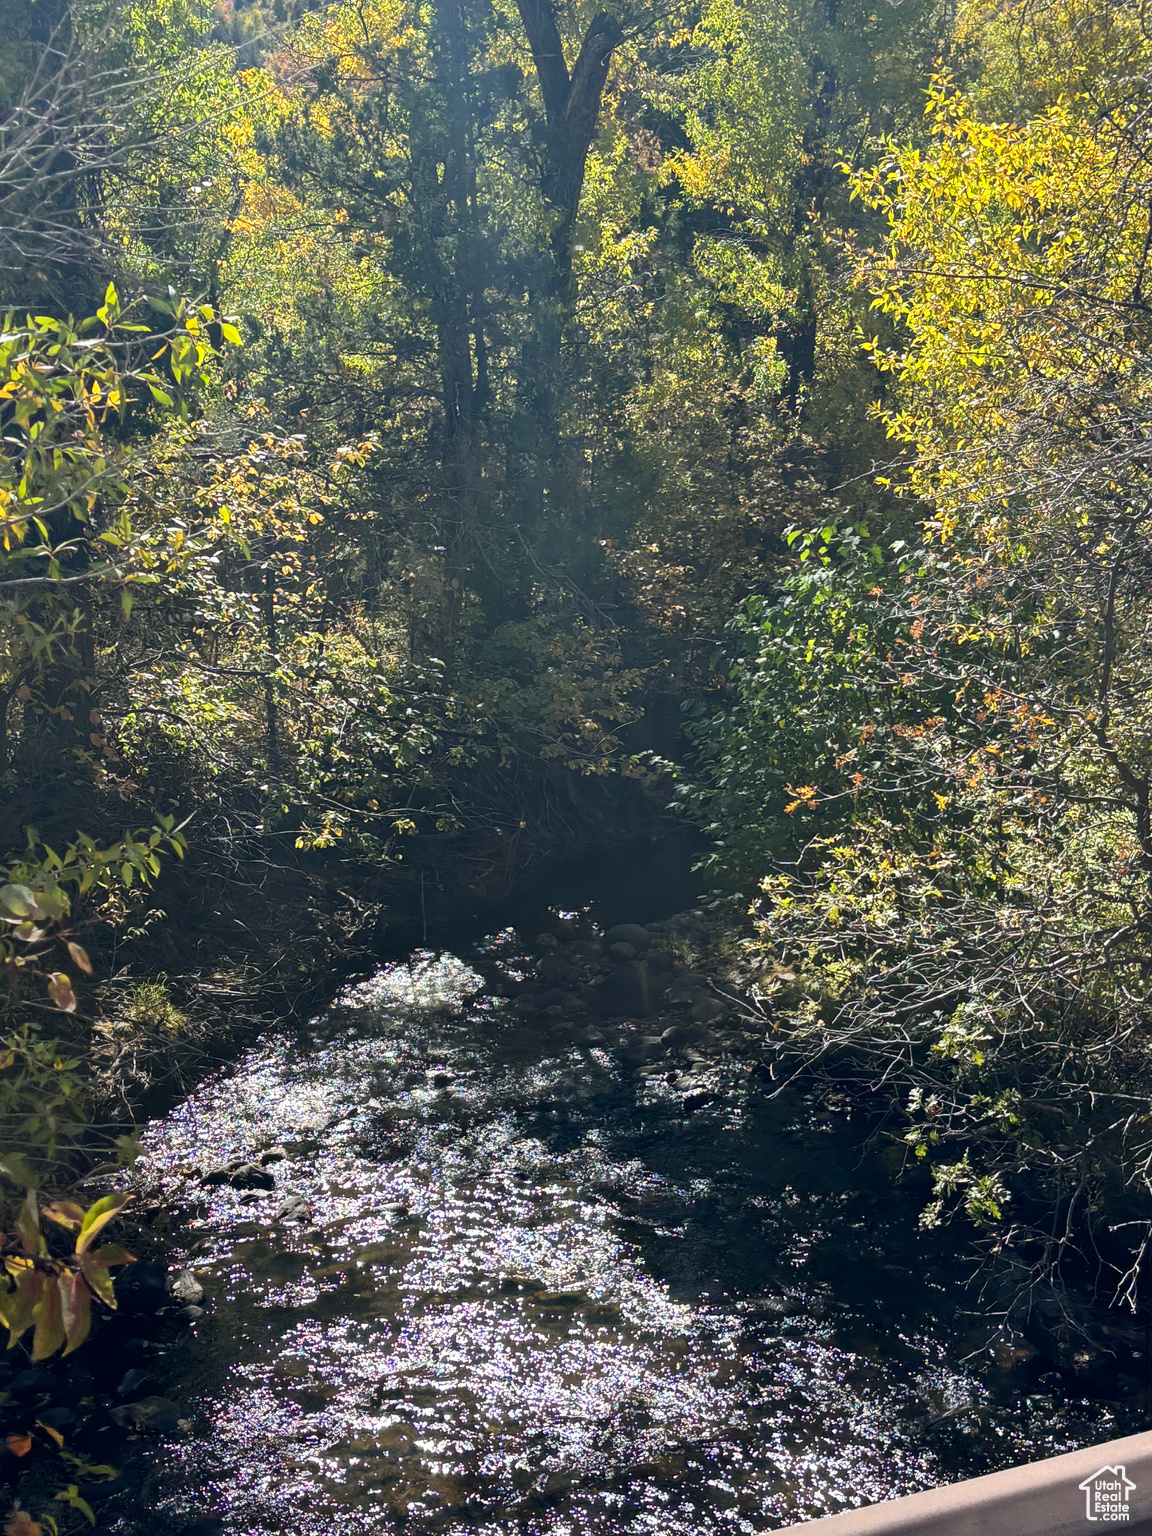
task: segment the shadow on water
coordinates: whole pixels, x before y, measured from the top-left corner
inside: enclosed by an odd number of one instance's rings
[[[591,845],[582,855],[553,855],[542,860],[531,875],[506,896],[473,913],[465,924],[455,920],[447,927],[417,919],[388,928],[376,949],[381,959],[398,961],[422,944],[463,947],[480,935],[511,927],[530,935],[553,926],[558,912],[577,910],[604,928],[625,921],[662,919],[693,906],[702,893],[705,878],[694,869],[711,845],[699,831],[684,822],[648,814],[651,831]]]
[[[183,1255],[208,1290],[211,1310],[194,1331],[149,1360],[157,1387],[187,1407],[192,1428],[161,1456],[138,1444],[164,1522],[214,1509],[242,1536],[363,1536],[376,1532],[551,1536],[693,1536],[754,1531],[1109,1438],[1132,1427],[1120,1404],[1067,1400],[1028,1363],[994,1358],[947,1238],[917,1231],[915,1202],[856,1152],[853,1130],[820,1120],[797,1093],[768,1101],[729,1060],[714,1062],[690,1103],[665,1071],[625,1072],[603,1048],[574,1045],[568,1020],[525,1017],[452,955],[424,953],[382,968],[300,1036],[270,1036],[146,1133],[140,1180],[184,1202]],[[688,859],[651,862],[606,888],[594,862],[562,891],[563,906],[615,919],[682,908]],[[269,1155],[275,1191],[204,1187],[199,1174],[229,1157]],[[534,962],[509,928],[482,944],[491,966],[515,980]],[[559,909],[555,889],[547,880],[498,915],[534,928]],[[152,1516],[120,1531],[155,1530]]]
[[[690,827],[676,824],[657,835],[631,838],[610,846],[598,847],[579,859],[556,859],[545,862],[530,882],[485,915],[489,931],[510,927],[529,934],[551,926],[550,919],[557,910],[579,910],[603,929],[624,922],[663,920],[694,905],[702,892],[703,878],[694,868],[709,847],[707,839]]]

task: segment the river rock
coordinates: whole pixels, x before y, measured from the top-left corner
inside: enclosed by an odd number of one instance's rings
[[[636,959],[638,951],[631,943],[618,942],[609,946],[608,953],[611,959],[617,963],[622,963]]]
[[[206,1315],[205,1307],[194,1304],[188,1304],[178,1309],[174,1315],[177,1322],[184,1326],[191,1326],[198,1322]]]
[[[595,995],[595,1005],[602,1016],[647,1016],[651,1011],[651,990],[647,965],[641,960],[634,960],[615,967],[599,986]]]
[[[682,1101],[685,1110],[690,1113],[717,1100],[719,1096],[715,1091],[700,1090],[686,1094]]]
[[[706,1024],[714,1022],[726,1016],[727,1011],[725,1007],[718,999],[710,997],[704,997],[695,1002],[690,1011],[690,1017],[695,1023]]]
[[[166,1283],[167,1277],[167,1266],[161,1262],[152,1260],[143,1260],[118,1271],[113,1281],[113,1287],[119,1307],[128,1314],[139,1314],[156,1311],[166,1306],[169,1300]]]
[[[542,1009],[555,1005],[566,1007],[570,1006],[574,999],[574,994],[565,988],[551,987],[541,994],[539,998],[539,1005]]]
[[[12,1394],[21,1397],[32,1397],[54,1392],[59,1384],[56,1377],[47,1371],[34,1368],[18,1373],[8,1384],[7,1390]]]
[[[147,1430],[159,1433],[173,1433],[180,1427],[181,1411],[175,1403],[161,1396],[149,1396],[135,1403],[111,1409],[109,1416],[121,1429]]]
[[[120,1352],[127,1358],[144,1358],[162,1355],[166,1352],[164,1346],[157,1342],[139,1337],[134,1337],[125,1341]]]
[[[309,1220],[312,1214],[312,1206],[306,1196],[291,1191],[276,1211],[276,1220],[287,1223],[294,1222],[305,1222]]]
[[[260,1155],[259,1162],[261,1166],[267,1167],[277,1162],[285,1160],[289,1155],[283,1146],[278,1145],[267,1149]]]
[[[544,1292],[546,1288],[543,1282],[537,1278],[520,1274],[513,1273],[501,1276],[500,1283],[500,1290],[507,1293],[524,1294],[538,1292]]]
[[[181,1527],[177,1536],[223,1536],[224,1528],[224,1522],[221,1517],[213,1516],[206,1516],[197,1518]]]
[[[664,1046],[661,1038],[653,1035],[633,1035],[623,1042],[620,1049],[620,1055],[626,1060],[635,1064],[642,1064],[653,1060],[663,1054]]]
[[[625,923],[614,926],[605,933],[602,943],[604,949],[609,952],[612,945],[619,943],[630,944],[636,951],[640,955],[650,947],[651,939],[648,929],[636,924]]]
[[[247,1159],[234,1159],[226,1164],[210,1170],[200,1179],[203,1184],[211,1186],[225,1185],[242,1190],[270,1190],[275,1188],[275,1178],[270,1171]]]
[[[151,1381],[151,1374],[148,1370],[141,1368],[133,1368],[125,1373],[116,1389],[117,1396],[126,1397],[138,1391]]]
[[[564,989],[554,986],[536,992],[522,995],[515,1004],[516,1012],[525,1017],[535,1017],[551,1006],[569,1007],[573,1000],[573,995]]]
[[[681,1024],[675,1024],[664,1030],[660,1037],[665,1046],[672,1048],[679,1048],[686,1045],[699,1038],[703,1031],[695,1026],[688,1026]]]
[[[587,1291],[581,1290],[560,1291],[556,1290],[542,1290],[531,1294],[528,1298],[532,1304],[551,1309],[563,1309],[579,1307],[588,1301]]]
[[[564,954],[555,952],[547,955],[539,961],[536,968],[539,976],[544,982],[555,985],[567,981],[572,973],[572,965]]]
[[[78,1427],[80,1420],[77,1414],[70,1408],[66,1406],[56,1406],[38,1411],[37,1422],[46,1427],[52,1428],[62,1432],[71,1431]]]
[[[174,1301],[184,1305],[197,1305],[203,1301],[205,1293],[203,1287],[190,1270],[184,1269],[175,1272],[168,1276],[166,1284],[167,1293]]]
[[[675,963],[673,956],[665,951],[649,950],[645,957],[647,963],[652,974],[661,976],[668,975],[673,971]]]

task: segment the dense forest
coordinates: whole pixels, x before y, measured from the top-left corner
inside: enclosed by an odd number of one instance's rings
[[[836,1104],[864,1101],[897,1171],[924,1178],[924,1224],[955,1220],[1030,1275],[1072,1273],[1135,1308],[1152,1238],[1152,620],[1150,616],[1152,40],[1136,0],[624,0],[607,8],[545,0],[272,0],[0,0],[0,524],[0,762],[5,992],[0,1118],[12,1187],[65,1183],[79,1156],[132,1155],[132,1109],[220,1019],[297,992],[393,931],[423,933],[505,890],[547,852],[605,838],[668,805],[708,836],[704,871],[748,1020],[757,1021],[772,1074],[805,1073]],[[27,1282],[8,1306],[13,1334],[42,1325],[41,1354],[87,1326]]]

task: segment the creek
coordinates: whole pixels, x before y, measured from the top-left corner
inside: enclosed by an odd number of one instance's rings
[[[624,1066],[607,1044],[575,1044],[566,1019],[526,1018],[490,977],[524,978],[541,952],[530,943],[538,925],[667,917],[692,897],[683,875],[657,866],[645,889],[586,872],[559,897],[495,916],[465,943],[388,960],[304,1030],[268,1034],[144,1133],[139,1185],[184,1208],[170,1261],[192,1267],[208,1294],[208,1312],[191,1330],[150,1348],[154,1387],[183,1405],[188,1427],[162,1448],[146,1435],[132,1443],[135,1473],[168,1528],[213,1511],[234,1536],[368,1536],[377,1532],[550,1536],[690,1536],[757,1531],[1107,1439],[1139,1426],[1125,1403],[1074,1395],[1025,1351],[996,1350],[954,1238],[917,1229],[918,1203],[880,1159],[861,1157],[859,1127],[820,1113],[794,1088],[772,1099],[731,1054],[694,1064],[691,1103],[676,1070]],[[203,1169],[265,1154],[273,1190],[203,1186]]]

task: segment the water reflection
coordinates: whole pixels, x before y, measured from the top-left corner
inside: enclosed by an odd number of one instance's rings
[[[170,1362],[166,1390],[191,1407],[195,1430],[157,1470],[164,1510],[218,1507],[234,1532],[338,1536],[376,1532],[680,1533],[749,1532],[1101,1439],[1124,1429],[1107,1406],[1061,1403],[963,1358],[983,1337],[949,1285],[949,1257],[916,1235],[909,1208],[880,1173],[862,1168],[850,1145],[808,1123],[799,1100],[768,1105],[723,1063],[707,1079],[715,1098],[691,1115],[665,1080],[623,1074],[605,1052],[571,1047],[477,990],[481,980],[456,958],[421,955],[350,992],[306,1040],[273,1037],[149,1132],[139,1176],[190,1201],[185,1253],[213,1299],[213,1310]],[[213,1166],[271,1149],[276,1191],[204,1189],[198,1176]],[[508,934],[494,945],[510,967],[517,960]]]

